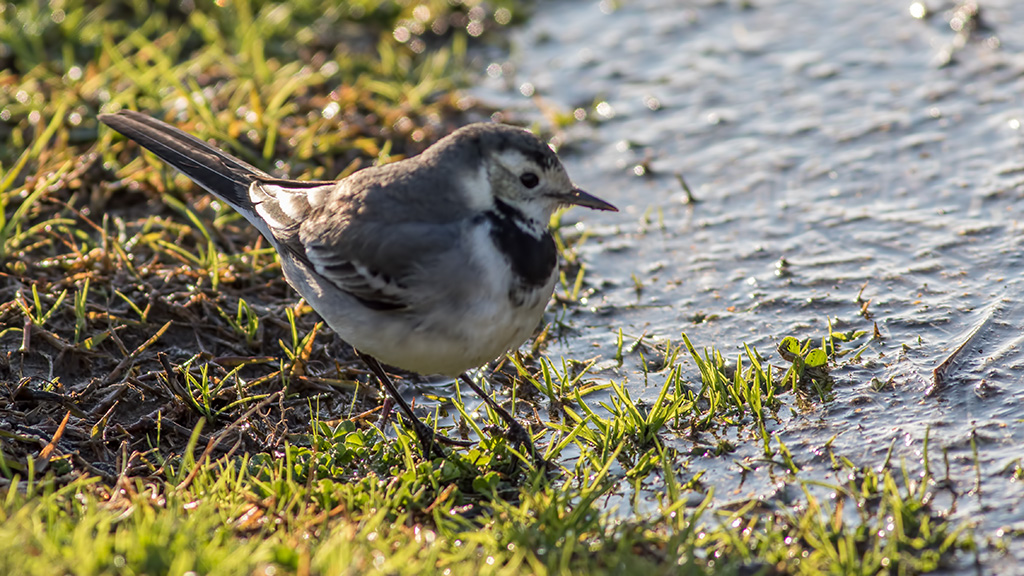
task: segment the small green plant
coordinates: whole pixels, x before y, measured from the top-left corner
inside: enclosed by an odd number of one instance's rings
[[[193,374],[191,367],[198,358],[194,356],[180,366],[177,372],[184,381],[183,386],[177,385],[177,379],[173,378],[169,379],[168,383],[173,389],[177,389],[179,398],[211,424],[215,424],[220,411],[213,406],[214,401],[221,391],[228,379],[220,379],[215,382],[210,372],[210,364],[203,362],[198,365],[199,376]]]
[[[561,369],[556,368],[551,360],[541,355],[539,362],[541,370],[540,375],[534,375],[526,366],[522,358],[515,354],[509,354],[508,358],[516,369],[519,377],[525,380],[546,396],[553,407],[561,407],[576,401],[577,396],[583,396],[609,388],[612,384],[600,384],[584,381],[585,376],[594,365],[596,360],[584,363],[575,362],[562,358]]]
[[[801,344],[795,337],[787,336],[780,343],[777,349],[781,357],[792,364],[782,378],[783,382],[794,390],[812,390],[816,393],[819,400],[823,402],[831,400],[833,396],[832,391],[834,382],[829,372],[829,342],[824,338],[821,347],[811,349],[812,340],[808,340]]]
[[[31,294],[32,298],[30,303],[21,293],[17,295],[15,301],[27,320],[33,325],[40,327],[45,326],[54,314],[60,307],[67,295],[67,289],[64,290],[56,297],[51,305],[45,307],[37,288],[37,284],[31,285]]]
[[[744,369],[743,356],[738,356],[735,366],[728,366],[720,351],[704,349],[703,354],[698,353],[687,336],[682,334],[684,344],[700,372],[702,385],[698,396],[706,407],[704,415],[696,425],[700,429],[706,429],[716,421],[721,420],[729,424],[740,425],[747,416],[751,416],[763,432],[766,412],[777,410],[779,406],[776,390],[777,385],[772,378],[770,365],[765,368],[757,351],[746,346],[745,350],[750,366]],[[767,443],[767,434],[763,434]]]
[[[244,299],[240,298],[237,304],[236,314],[232,316],[225,312],[223,308],[218,305],[217,310],[221,316],[236,333],[244,338],[247,347],[251,349],[260,341],[261,333],[260,319],[257,314]]]
[[[304,377],[306,373],[306,367],[312,353],[316,337],[323,324],[319,322],[307,333],[300,337],[300,330],[296,321],[296,313],[294,308],[289,307],[285,310],[287,319],[290,337],[290,344],[279,339],[278,343],[286,358],[286,362],[281,367],[286,384],[292,379]]]

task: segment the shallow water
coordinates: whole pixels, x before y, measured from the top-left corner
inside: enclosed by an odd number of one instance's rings
[[[789,394],[775,430],[802,469],[801,478],[835,480],[822,448],[835,434],[834,451],[860,465],[880,465],[895,439],[894,462],[920,463],[923,439],[929,427],[933,465],[948,448],[951,475],[959,494],[953,515],[978,522],[977,538],[1008,538],[1015,558],[986,554],[984,564],[1005,574],[1024,558],[1024,539],[998,533],[1005,526],[1024,531],[1023,488],[1011,478],[1014,463],[1024,454],[1024,303],[1024,236],[1020,220],[1024,206],[1024,3],[1007,0],[982,3],[981,27],[969,36],[951,29],[953,5],[928,4],[937,12],[922,20],[912,17],[909,2],[760,0],[747,10],[737,2],[642,0],[613,2],[546,1],[513,37],[512,52],[480,64],[491,72],[475,95],[544,124],[544,110],[585,113],[588,120],[568,129],[562,157],[578,185],[621,207],[619,214],[572,211],[596,237],[583,246],[588,282],[598,288],[586,310],[571,316],[575,337],[550,346],[547,353],[580,359],[614,355],[617,332],[676,342],[683,331],[699,346],[714,346],[733,358],[747,342],[782,366],[774,346],[785,336],[822,338],[829,318],[837,331],[878,329],[884,339],[870,343],[860,363],[837,370],[834,399],[801,411]],[[723,500],[774,493],[758,441],[742,441],[730,457],[697,458],[687,464],[691,473],[703,469]],[[597,378],[625,379],[635,395],[654,400],[658,386],[644,387],[636,354],[621,368],[597,372]],[[962,345],[936,388],[932,371]],[[682,174],[700,202],[688,205],[676,174]],[[977,443],[981,491],[976,490],[971,438]],[[759,472],[742,482],[737,461],[744,461]],[[892,384],[873,392],[872,379]],[[858,295],[871,302],[862,316]]]

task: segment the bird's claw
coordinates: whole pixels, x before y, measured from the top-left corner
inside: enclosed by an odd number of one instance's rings
[[[443,458],[446,456],[441,447],[441,445],[463,448],[473,446],[475,442],[450,438],[436,431],[417,419],[406,419],[406,421],[412,423],[413,429],[423,448],[424,456],[429,458],[431,454],[435,454]]]

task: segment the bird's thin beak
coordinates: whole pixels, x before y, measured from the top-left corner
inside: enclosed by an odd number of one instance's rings
[[[603,211],[612,211],[617,212],[618,210],[615,206],[588,193],[576,187],[566,201],[567,203]]]

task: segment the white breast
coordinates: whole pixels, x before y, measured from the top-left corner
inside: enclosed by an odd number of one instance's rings
[[[518,306],[509,298],[513,280],[510,267],[493,243],[487,226],[477,226],[469,233],[466,262],[456,272],[425,270],[416,286],[426,296],[439,294],[439,298],[425,297],[422,305],[407,312],[380,312],[365,308],[340,291],[300,292],[342,338],[357,349],[378,359],[383,363],[421,374],[440,374],[455,376],[491,361],[526,341],[538,326],[552,293],[557,274],[555,269],[545,285],[528,293]],[[292,276],[308,275],[307,271],[285,267],[285,271],[294,287],[310,284]]]

